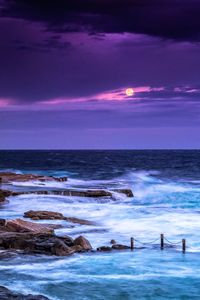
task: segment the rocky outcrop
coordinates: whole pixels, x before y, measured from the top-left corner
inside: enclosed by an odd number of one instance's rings
[[[23,194],[31,194],[50,195],[54,195],[67,196],[86,197],[91,197],[95,198],[104,197],[112,197],[112,192],[104,190],[78,190],[70,189],[66,189],[64,190],[44,190],[29,192],[19,192],[18,195]]]
[[[92,248],[88,240],[81,236],[74,240],[68,236],[61,237],[54,234],[52,229],[47,225],[24,221],[19,219],[13,220],[8,220],[0,219],[0,250],[21,250],[23,254],[40,254],[62,256],[66,256],[72,254],[76,252],[85,251],[91,250]]]
[[[13,292],[10,290],[2,286],[0,286],[0,299],[3,300],[48,300],[50,299],[46,297],[41,295],[35,295],[27,294],[29,295],[24,295],[20,293]]]
[[[75,244],[72,238],[68,237],[69,236],[61,237],[57,236],[53,234],[43,234],[27,233],[9,232],[0,232],[0,250],[23,250],[23,254],[39,254],[48,255],[65,256],[70,255],[76,252],[90,250],[88,247],[86,250],[85,245],[79,245],[79,248],[74,247],[77,243]]]
[[[33,220],[64,220],[71,223],[77,223],[83,225],[95,225],[95,223],[91,221],[86,220],[73,217],[65,217],[62,213],[47,211],[35,211],[31,210],[24,213],[24,215],[25,218],[30,218]]]
[[[67,177],[61,177],[59,178],[51,176],[45,176],[33,174],[18,174],[10,172],[0,172],[0,183],[9,183],[14,181],[17,182],[22,182],[35,180],[43,182],[46,181],[56,181],[60,182],[67,181]]]
[[[131,190],[127,189],[116,189],[112,191],[102,190],[75,190],[71,189],[59,190],[48,190],[28,191],[21,191],[19,192],[0,189],[0,202],[6,201],[4,200],[10,196],[29,195],[29,194],[48,195],[53,195],[68,196],[87,197],[99,198],[102,197],[109,197],[115,199],[115,195],[111,192],[124,194],[128,197],[133,197],[133,194]]]

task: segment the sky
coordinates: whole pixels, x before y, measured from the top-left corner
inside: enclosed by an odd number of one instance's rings
[[[196,149],[200,149],[200,17],[200,0],[194,0],[47,0],[0,0],[0,149]],[[132,95],[125,94],[128,88],[132,89]]]

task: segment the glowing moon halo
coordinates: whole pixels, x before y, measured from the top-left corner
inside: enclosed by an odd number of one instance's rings
[[[134,90],[131,88],[127,88],[125,92],[128,97],[135,95],[134,94]]]

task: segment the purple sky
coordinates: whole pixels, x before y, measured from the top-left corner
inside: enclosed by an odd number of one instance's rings
[[[118,148],[122,149],[161,148],[200,148],[200,37],[200,1],[196,0],[84,0],[59,0],[55,1],[17,0],[0,0],[0,149],[7,149],[87,149],[106,149]],[[124,93],[130,86],[134,91],[134,95],[129,97]]]

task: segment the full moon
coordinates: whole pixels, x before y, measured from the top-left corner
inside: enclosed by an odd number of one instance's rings
[[[128,88],[128,90],[127,88],[125,92],[128,97],[129,95],[129,97],[134,95],[134,90],[132,88]]]

